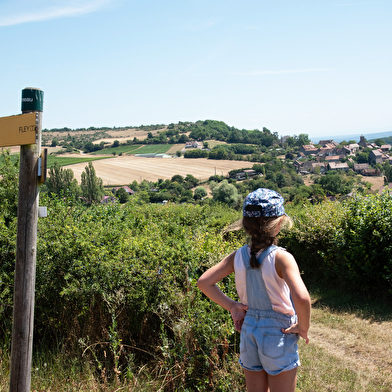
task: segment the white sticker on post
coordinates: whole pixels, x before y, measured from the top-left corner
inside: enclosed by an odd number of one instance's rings
[[[38,210],[38,217],[47,217],[47,207],[39,207]]]

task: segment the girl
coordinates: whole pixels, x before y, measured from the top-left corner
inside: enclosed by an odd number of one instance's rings
[[[239,362],[243,368],[248,392],[295,392],[297,368],[300,364],[297,343],[300,336],[309,344],[308,331],[310,324],[310,314],[311,306],[309,294],[301,278],[297,264],[293,256],[282,248],[277,247],[277,236],[283,224],[292,225],[292,221],[285,213],[283,205],[284,200],[280,194],[272,190],[260,188],[248,195],[244,200],[242,226],[250,237],[250,246],[244,246],[227,256],[220,262],[205,272],[198,280],[198,286],[202,292],[212,300],[230,312],[236,329],[241,333]],[[216,283],[235,271],[235,280],[240,302],[233,301],[219,289]]]

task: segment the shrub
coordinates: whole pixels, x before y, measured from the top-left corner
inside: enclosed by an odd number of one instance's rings
[[[382,298],[392,297],[392,197],[387,193],[380,195],[371,195],[366,197],[358,195],[343,202],[326,202],[295,211],[294,216],[295,226],[282,239],[281,243],[289,249],[295,256],[306,280],[320,284],[333,284],[352,291]]]
[[[202,387],[214,383],[215,371],[223,365],[221,347],[233,345],[236,339],[229,313],[206,299],[196,287],[196,282],[201,273],[239,245],[237,240],[225,241],[220,233],[221,229],[237,218],[237,212],[215,206],[167,205],[135,205],[132,200],[126,205],[113,204],[85,206],[68,203],[61,199],[48,199],[43,196],[41,202],[48,206],[48,217],[39,221],[36,280],[34,345],[51,350],[60,345],[75,355],[84,355],[100,368],[112,369],[109,378],[126,368],[130,357],[138,365],[150,363],[152,367],[161,367],[173,380],[173,385],[192,387],[196,381]],[[2,255],[1,274],[0,330],[8,330],[12,315],[12,297],[15,236],[15,224],[8,228],[0,222],[0,243]],[[234,278],[230,277],[222,283],[228,293],[235,296]]]

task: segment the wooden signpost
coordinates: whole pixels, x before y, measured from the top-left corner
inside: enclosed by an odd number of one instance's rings
[[[36,140],[37,114],[34,112],[29,112],[29,113],[18,115],[0,118],[0,147],[14,146],[18,146],[28,144],[35,144]]]
[[[39,159],[41,150],[43,91],[35,88],[27,88],[22,91],[22,115],[13,116],[0,118],[0,146],[20,145],[19,194],[18,198],[16,260],[15,265],[13,315],[10,382],[9,392],[29,392],[31,383],[31,373],[34,309],[35,283],[39,194],[38,164],[43,160]]]

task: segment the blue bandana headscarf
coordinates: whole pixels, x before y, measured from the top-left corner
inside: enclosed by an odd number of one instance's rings
[[[243,217],[278,217],[285,214],[284,205],[284,200],[282,196],[275,191],[268,189],[264,188],[260,188],[248,194],[248,195],[245,199],[243,206]]]

